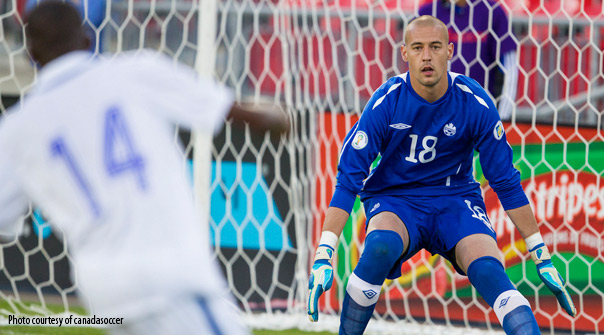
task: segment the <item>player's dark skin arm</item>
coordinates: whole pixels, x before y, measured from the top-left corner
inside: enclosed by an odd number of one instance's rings
[[[538,226],[533,212],[531,207],[527,203],[527,205],[517,208],[505,211],[510,218],[524,239],[534,234],[539,232]]]
[[[247,123],[253,130],[261,132],[269,131],[272,133],[286,133],[289,129],[290,125],[289,120],[285,114],[279,111],[272,110],[264,111],[250,107],[246,107],[235,104],[231,109],[228,119],[231,119],[235,121]]]

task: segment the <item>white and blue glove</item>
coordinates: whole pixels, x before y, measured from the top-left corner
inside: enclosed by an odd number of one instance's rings
[[[552,293],[554,293],[558,301],[570,316],[575,317],[577,313],[575,306],[569,294],[564,286],[565,283],[561,276],[552,263],[550,254],[542,239],[541,235],[538,233],[526,238],[527,248],[528,246],[532,258],[536,266],[539,277]]]
[[[333,256],[338,237],[333,232],[325,231],[322,235],[319,246],[316,251],[314,263],[311,270],[309,280],[309,296],[307,308],[307,313],[311,322],[318,322],[318,300],[323,293],[331,288],[333,281],[333,268],[331,264],[331,260]]]

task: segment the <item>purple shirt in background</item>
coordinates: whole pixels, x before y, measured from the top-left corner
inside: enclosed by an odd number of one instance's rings
[[[489,71],[488,79],[485,71],[495,63],[499,55],[500,61],[506,53],[516,50],[516,44],[508,27],[508,19],[504,8],[495,1],[487,0],[468,0],[465,7],[454,7],[453,22],[450,22],[452,5],[449,0],[436,0],[427,3],[419,9],[419,15],[433,15],[445,23],[449,29],[450,41],[456,46],[451,64],[451,71],[467,75],[489,90],[495,98],[501,93],[502,80],[498,84],[496,78],[497,72],[502,72],[497,65]],[[489,24],[492,11],[492,25],[489,31]],[[466,72],[466,63],[469,67],[469,72]],[[501,49],[497,54],[498,44]],[[435,12],[433,12],[434,3],[436,6]],[[476,33],[472,30],[470,26],[475,29]],[[469,17],[473,14],[473,20]]]

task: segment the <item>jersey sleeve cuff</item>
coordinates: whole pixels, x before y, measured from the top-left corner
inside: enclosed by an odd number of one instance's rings
[[[525,205],[529,204],[528,198],[524,192],[522,187],[520,183],[517,184],[517,186],[509,189],[497,191],[498,196],[502,205],[505,210],[509,210],[521,207]]]
[[[350,213],[354,205],[357,195],[342,187],[337,185],[329,206],[334,207],[340,208],[348,213]]]

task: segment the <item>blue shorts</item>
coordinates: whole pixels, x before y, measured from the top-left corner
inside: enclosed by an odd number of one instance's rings
[[[368,224],[373,216],[382,212],[391,212],[397,215],[404,223],[409,233],[409,248],[387,275],[387,279],[395,279],[401,276],[401,269],[402,263],[412,257],[423,248],[433,254],[438,254],[449,260],[460,274],[465,274],[455,262],[454,248],[459,241],[465,237],[474,234],[486,234],[493,237],[496,242],[496,234],[486,214],[485,205],[479,192],[473,192],[464,195],[446,196],[379,196],[368,198],[363,201]]]

